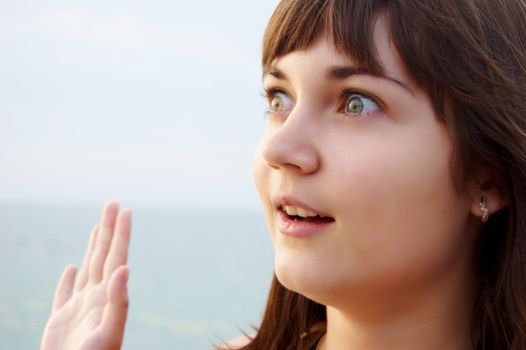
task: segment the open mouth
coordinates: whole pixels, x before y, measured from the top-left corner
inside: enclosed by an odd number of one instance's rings
[[[297,221],[307,222],[316,223],[327,223],[334,222],[334,219],[329,217],[323,217],[319,216],[313,217],[307,217],[307,218],[299,216],[293,216],[287,215],[287,216],[290,220]]]
[[[280,208],[283,213],[289,220],[313,223],[329,223],[334,222],[334,218],[320,215],[316,213],[306,210],[302,208],[289,206],[284,206]]]

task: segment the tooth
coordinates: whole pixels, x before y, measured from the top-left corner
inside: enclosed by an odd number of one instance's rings
[[[307,211],[307,215],[310,217],[314,217],[318,215],[316,213],[311,211]]]
[[[302,208],[299,208],[298,206],[297,211],[297,215],[301,217],[304,217],[305,218],[309,216],[309,212],[306,210]]]
[[[294,216],[298,215],[298,213],[296,207],[289,206],[285,206],[285,210],[288,215]]]

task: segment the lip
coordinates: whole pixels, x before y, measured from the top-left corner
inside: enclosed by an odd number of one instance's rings
[[[316,209],[294,198],[287,196],[276,197],[276,199],[273,203],[277,211],[277,229],[284,235],[299,238],[305,238],[314,236],[325,232],[330,226],[334,224],[334,220],[329,222],[296,221],[296,220],[290,218],[281,208],[284,206],[297,206],[319,214],[320,216],[331,217],[331,216]]]

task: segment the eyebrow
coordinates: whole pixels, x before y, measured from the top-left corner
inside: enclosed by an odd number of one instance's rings
[[[328,80],[344,80],[354,75],[368,75],[389,80],[395,83],[408,91],[413,95],[414,95],[413,91],[409,87],[408,85],[398,80],[383,73],[384,72],[377,73],[363,67],[349,66],[330,66],[326,71],[326,76]],[[279,80],[288,80],[286,74],[278,68],[274,66],[272,66],[264,70],[263,76],[270,75]]]

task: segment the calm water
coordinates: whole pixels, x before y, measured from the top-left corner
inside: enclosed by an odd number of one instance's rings
[[[261,316],[272,272],[272,249],[261,214],[256,212],[241,212],[165,209],[159,210],[134,208],[134,228],[129,262],[131,273],[129,286],[131,305],[124,345],[124,350],[165,349],[211,349],[212,345],[240,334],[239,329],[250,330],[250,324],[257,324]],[[98,219],[100,208],[80,207],[61,207],[0,204],[0,337],[0,349],[38,349],[39,340],[49,312],[56,283],[64,266],[69,263],[79,264],[91,228]]]

